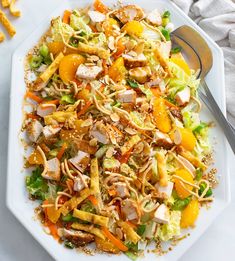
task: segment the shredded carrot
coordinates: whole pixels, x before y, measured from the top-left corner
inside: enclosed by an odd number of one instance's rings
[[[132,149],[131,149],[123,155],[122,156],[119,161],[122,163],[127,163],[131,155],[132,151]]]
[[[94,206],[98,205],[98,201],[95,196],[91,195],[90,196],[89,195],[87,199],[91,201],[91,202]]]
[[[63,23],[69,24],[70,22],[71,11],[67,10],[65,10],[63,16],[63,20],[62,18]]]
[[[93,32],[96,32],[94,33],[98,32],[98,31],[94,25],[90,24],[89,25],[89,26]]]
[[[109,8],[103,4],[100,0],[95,0],[93,5],[94,9],[95,10],[105,14],[109,12]]]
[[[136,227],[137,229],[137,226],[129,221],[126,221],[127,224],[131,227],[135,229]]]
[[[42,98],[29,91],[28,91],[25,96],[27,98],[29,98],[33,100],[38,103],[40,103],[44,100]]]
[[[56,240],[60,239],[59,238],[58,234],[58,230],[56,224],[51,223],[53,222],[47,221],[47,225],[49,229],[51,234],[54,238]]]
[[[70,194],[74,193],[73,192],[73,186],[74,184],[72,179],[67,179],[66,182],[66,184],[69,190]]]
[[[113,189],[109,189],[111,190],[108,190],[109,195],[111,196],[115,196],[116,195],[116,191]]]
[[[47,208],[44,208],[45,218],[45,226],[49,228],[50,232],[50,234],[55,238],[53,239],[57,240],[59,239],[57,226],[49,220],[47,212]],[[49,204],[49,201],[48,200],[44,200],[43,203],[43,205],[45,205]]]
[[[43,142],[40,146],[45,153],[46,153],[50,152],[50,148],[44,143]]]
[[[103,83],[99,89],[100,92],[103,92],[105,88],[105,85]]]
[[[64,195],[63,195],[59,198],[58,203],[59,204],[64,204],[68,199],[68,197]]]
[[[167,107],[174,108],[178,110],[179,110],[179,107],[169,101],[165,99],[164,98],[164,102]]]
[[[122,214],[120,205],[117,201],[115,204],[115,207],[117,211],[120,218],[122,219]]]
[[[125,246],[122,241],[115,237],[106,227],[102,227],[102,231],[105,236],[120,250],[124,252],[128,250],[128,247]]]
[[[78,118],[82,115],[88,110],[92,103],[91,99],[90,101],[88,101],[82,109],[78,112],[77,116]]]
[[[55,100],[43,101],[42,105],[43,104],[52,104],[59,105],[60,103],[61,102],[57,99]]]
[[[125,50],[125,45],[123,43],[122,39],[119,39],[117,43],[117,51],[113,54],[113,58],[116,59],[121,55],[122,55],[122,54]]]
[[[62,157],[64,153],[67,148],[67,144],[65,143],[63,143],[63,144],[57,155],[57,159],[60,160],[61,160]]]
[[[90,91],[91,91],[91,87],[90,83],[87,83],[86,87],[84,88],[86,89]]]
[[[154,96],[159,97],[161,94],[159,88],[151,88],[151,90]]]
[[[39,116],[32,113],[28,113],[26,116],[27,119],[37,119],[35,120],[39,119]]]
[[[111,126],[113,130],[121,136],[123,136],[122,132],[114,125]]]
[[[104,69],[104,74],[107,75],[108,75],[109,70],[107,64],[106,65],[106,60],[103,59],[102,61],[102,65]]]

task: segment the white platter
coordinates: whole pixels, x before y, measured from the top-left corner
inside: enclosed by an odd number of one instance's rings
[[[10,104],[9,139],[8,152],[8,172],[7,195],[7,206],[18,219],[28,230],[33,236],[49,253],[53,257],[57,260],[90,260],[96,258],[96,260],[114,260],[128,260],[126,256],[98,255],[94,257],[66,249],[43,231],[42,227],[34,217],[34,209],[37,204],[29,200],[27,192],[25,188],[25,177],[26,173],[23,170],[23,156],[24,150],[20,141],[19,137],[22,121],[22,102],[25,91],[24,74],[24,58],[28,51],[32,48],[47,29],[51,18],[62,14],[65,9],[71,9],[84,6],[92,2],[87,0],[81,0],[79,1],[72,0],[65,1],[20,45],[14,53],[12,61],[12,70]],[[144,260],[166,260],[171,261],[179,259],[203,233],[219,213],[221,213],[228,204],[230,200],[229,172],[228,168],[227,145],[225,138],[220,128],[217,125],[211,132],[211,137],[216,140],[215,148],[215,166],[218,171],[220,182],[218,187],[215,191],[215,200],[210,210],[202,209],[195,229],[191,230],[188,238],[182,241],[167,254],[165,256],[156,258],[155,254],[146,254]],[[195,28],[205,39],[208,43],[212,51],[214,63],[212,68],[206,79],[209,87],[213,88],[213,94],[224,113],[226,112],[225,103],[224,70],[223,63],[223,56],[222,52],[216,44],[189,18],[178,8],[168,0],[150,0],[146,1],[140,0],[125,1],[124,2],[137,4],[149,11],[157,7],[160,11],[169,10],[171,13],[173,22],[176,27],[186,24]],[[209,121],[214,120],[213,116],[204,107],[202,114],[202,118]],[[112,4],[117,1],[110,0],[104,2]]]

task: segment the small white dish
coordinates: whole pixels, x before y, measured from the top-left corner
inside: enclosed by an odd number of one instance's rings
[[[8,172],[7,195],[7,206],[18,219],[28,230],[33,236],[48,252],[53,257],[57,260],[84,260],[88,261],[95,258],[98,260],[128,260],[125,255],[115,256],[97,254],[95,257],[67,249],[45,233],[39,221],[35,219],[34,209],[37,205],[37,202],[33,202],[28,199],[28,194],[25,187],[25,177],[27,174],[23,168],[24,160],[23,162],[24,149],[19,138],[23,116],[22,111],[22,103],[25,92],[24,73],[24,60],[27,53],[38,41],[43,34],[47,29],[51,18],[62,14],[65,9],[72,9],[76,7],[81,7],[93,2],[89,0],[82,0],[78,1],[72,0],[70,1],[65,1],[37,28],[34,31],[17,49],[14,53],[12,61],[12,67],[10,105],[9,137],[8,154]],[[212,143],[216,142],[214,146],[215,152],[215,167],[217,168],[220,182],[214,193],[215,199],[209,210],[202,209],[195,228],[189,231],[190,236],[183,240],[168,253],[164,256],[156,258],[159,260],[166,260],[171,261],[179,259],[202,234],[220,212],[221,213],[228,204],[230,200],[230,191],[227,146],[226,140],[221,129],[217,125],[211,132]],[[167,0],[150,0],[146,1],[138,0],[130,1],[123,1],[139,5],[148,11],[158,8],[160,11],[169,10],[171,14],[172,20],[176,27],[186,24],[195,28],[205,39],[208,43],[212,51],[214,63],[212,68],[206,79],[209,87],[214,89],[212,92],[223,112],[226,112],[225,103],[225,94],[224,77],[223,54],[219,47],[188,17],[175,5]],[[202,118],[209,121],[213,120],[213,116],[203,107]],[[144,260],[152,260],[156,255],[146,253]],[[116,2],[115,0],[103,1],[112,4]]]

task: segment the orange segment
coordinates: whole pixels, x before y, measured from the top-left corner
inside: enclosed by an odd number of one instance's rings
[[[188,65],[184,59],[183,58],[173,57],[169,60],[174,63],[184,70],[184,72],[188,75],[192,74],[191,73],[190,69]]]
[[[104,30],[106,36],[115,36],[114,27],[115,26],[119,26],[117,21],[116,20],[112,18],[108,18],[108,19],[104,21],[103,26],[102,26]]]
[[[175,184],[175,189],[179,197],[183,199],[191,195],[184,187],[185,186],[188,190],[192,191],[193,189],[194,188],[190,185],[183,183],[183,182],[179,180],[181,179],[175,178],[173,180]],[[176,169],[175,175],[176,175],[180,177],[184,180],[190,183],[194,184],[194,181],[192,176],[187,170],[183,169],[178,169],[177,171]],[[183,187],[182,182],[184,185]]]
[[[199,205],[198,200],[194,199],[188,205],[182,212],[181,219],[181,224],[180,222],[181,228],[188,228],[189,226],[193,226],[198,217],[199,213]]]
[[[78,54],[70,54],[68,55],[63,57],[63,58],[60,63],[59,70],[59,74],[64,83],[68,83],[74,79],[75,77],[76,72],[79,65],[85,62],[85,58],[82,56]]]
[[[163,98],[155,98],[153,106],[153,117],[154,115],[156,125],[159,130],[165,133],[168,133],[171,129],[171,121],[166,109],[165,103]]]
[[[94,9],[95,10],[105,14],[109,12],[109,8],[105,5],[103,4],[101,0],[95,0],[93,5]]]
[[[123,57],[119,57],[111,66],[109,69],[109,75],[112,79],[113,80],[117,82],[118,82],[124,79],[126,71],[126,69],[124,65],[124,61]]]
[[[64,51],[65,46],[63,42],[51,42],[47,44],[49,49],[49,52],[53,54],[54,55],[60,54],[59,53]]]
[[[182,146],[187,150],[192,151],[196,145],[196,139],[193,133],[190,129],[182,128],[177,128],[174,133],[174,140],[177,145],[181,145]]]
[[[82,89],[82,90],[78,92],[77,97],[77,99],[81,99],[87,102],[90,98],[90,94],[91,95],[89,90],[87,89]]]
[[[61,213],[59,212],[61,211],[56,210],[55,207],[47,207],[47,216],[49,220],[53,223],[56,223],[57,222],[59,218]]]
[[[141,23],[137,21],[133,20],[134,21],[131,21],[125,24],[122,28],[123,33],[125,31],[126,31],[128,35],[133,35],[139,37],[142,35],[144,29]]]
[[[89,127],[82,127],[83,120],[76,120],[74,124],[75,126],[75,128],[71,130],[63,129],[60,132],[60,138],[64,141],[68,142],[74,140],[75,138],[79,138],[81,134],[87,133]]]
[[[28,159],[28,163],[32,165],[39,165],[43,164],[43,159],[40,153],[36,148],[31,155],[30,155]]]

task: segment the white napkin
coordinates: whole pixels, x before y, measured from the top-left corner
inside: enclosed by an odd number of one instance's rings
[[[227,107],[227,111],[230,122],[235,126],[235,4],[230,0],[171,0],[178,6],[186,13],[215,41],[220,45],[224,53],[225,63],[225,76]]]

